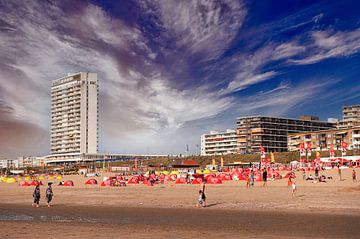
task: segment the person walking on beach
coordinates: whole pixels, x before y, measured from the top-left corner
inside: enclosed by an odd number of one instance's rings
[[[200,183],[199,194],[198,207],[206,207],[206,202],[205,187],[207,180],[205,179]]]
[[[342,180],[341,175],[341,171],[339,163],[338,165],[337,168],[338,166],[338,171],[339,181],[341,181]]]
[[[46,194],[47,206],[50,207],[50,202],[51,202],[53,197],[53,193],[52,186],[51,187],[52,183],[51,183],[49,181],[48,186],[46,189]]]
[[[319,175],[319,170],[317,166],[315,169],[315,179],[317,179]]]
[[[292,196],[294,199],[295,196],[295,192],[296,194],[297,187],[295,183],[296,182],[292,182]]]
[[[250,176],[251,187],[254,187],[254,183],[255,179],[254,173],[255,172],[251,171]]]
[[[251,187],[250,182],[250,177],[248,173],[246,176],[246,187],[249,189]]]
[[[356,182],[356,172],[354,168],[352,171],[352,178],[353,182]]]
[[[263,176],[263,180],[264,184],[263,182],[263,187],[267,187],[267,169],[265,168],[263,169],[263,173],[262,178]]]
[[[33,193],[34,202],[33,202],[32,206],[35,207],[33,206],[39,207],[40,195],[40,189],[39,185],[36,185],[35,189]]]

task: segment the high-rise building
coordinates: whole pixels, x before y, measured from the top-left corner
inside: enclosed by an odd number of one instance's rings
[[[336,124],[327,122],[308,120],[291,119],[287,118],[259,116],[250,116],[248,117],[241,117],[237,119],[238,150],[238,153],[256,153],[260,152],[260,147],[263,146],[266,152],[283,152],[287,151],[287,137],[288,133],[305,132],[319,131],[336,127]],[[314,116],[309,118],[316,119]]]
[[[97,149],[98,109],[98,90],[97,73],[79,72],[81,73],[69,74],[62,78],[56,80],[52,82],[51,93],[51,155],[55,156],[68,155],[97,154]]]
[[[351,106],[344,106],[343,109],[343,120],[339,123],[340,128],[346,128],[360,126],[360,105],[353,105]]]
[[[221,155],[237,153],[237,138],[236,131],[232,129],[228,129],[224,132],[214,131],[212,131],[208,134],[203,134],[201,137],[201,155]]]

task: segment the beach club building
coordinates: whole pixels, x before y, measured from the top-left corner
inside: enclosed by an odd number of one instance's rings
[[[246,117],[241,117],[237,119],[237,129],[238,149],[238,153],[260,153],[260,146],[264,147],[265,152],[284,152],[288,151],[288,134],[303,132],[310,132],[335,128],[337,124],[336,123],[320,121],[318,117],[312,116],[301,116],[300,119],[283,118],[279,117],[257,116],[250,116]]]
[[[226,129],[228,130],[222,132],[218,131],[210,131],[210,133],[201,135],[201,155],[205,156],[208,155],[219,155],[232,154],[237,153],[237,138],[236,131],[232,129]]]

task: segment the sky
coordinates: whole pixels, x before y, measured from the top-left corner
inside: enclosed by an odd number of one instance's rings
[[[315,115],[326,121],[329,117],[341,118],[343,105],[360,104],[360,1],[291,1],[285,0],[223,1],[188,0],[80,1],[66,0],[60,1],[0,0],[0,157],[27,155],[48,155],[50,146],[50,82],[71,73],[83,71],[98,73],[99,89],[99,153],[185,154],[188,146],[190,155],[199,153],[200,135],[213,130],[236,129],[236,118],[251,115],[279,116],[297,118],[301,115]]]

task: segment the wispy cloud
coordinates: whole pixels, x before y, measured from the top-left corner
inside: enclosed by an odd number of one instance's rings
[[[163,33],[165,38],[170,38],[175,40],[177,48],[187,51],[192,54],[196,54],[207,55],[202,59],[210,60],[219,57],[226,49],[237,33],[243,22],[247,12],[244,4],[240,1],[207,1],[203,0],[199,1],[179,1],[173,0],[165,1],[157,0],[155,1],[151,0],[143,3],[143,7],[146,11],[156,15],[160,21],[156,22],[164,29]]]
[[[307,56],[299,59],[289,60],[289,62],[296,64],[313,64],[329,58],[344,57],[349,56],[356,53],[360,51],[360,28],[350,31],[333,31],[335,30],[317,31],[311,32],[311,45],[307,47],[309,51]]]

